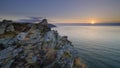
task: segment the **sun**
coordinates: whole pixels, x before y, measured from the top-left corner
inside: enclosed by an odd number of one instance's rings
[[[95,21],[93,20],[92,19],[91,24],[95,24]]]

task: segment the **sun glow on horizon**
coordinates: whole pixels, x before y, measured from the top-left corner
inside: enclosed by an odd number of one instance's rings
[[[91,24],[95,24],[96,23],[93,19],[91,22]]]

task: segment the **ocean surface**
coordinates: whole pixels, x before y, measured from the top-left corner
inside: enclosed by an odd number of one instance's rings
[[[77,49],[79,53],[78,53],[81,59],[85,62],[88,67],[89,68],[120,68],[120,26],[56,26],[58,27],[53,29],[56,30],[58,30],[59,34],[63,36],[65,35],[69,37],[67,38],[73,43],[75,48]]]

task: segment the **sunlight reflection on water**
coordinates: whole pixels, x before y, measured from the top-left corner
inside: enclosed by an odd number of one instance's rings
[[[54,28],[56,31],[57,29],[60,34],[60,35],[64,35],[68,36],[69,40],[73,42],[74,46],[78,49],[80,57],[87,63],[89,68],[120,68],[120,26],[59,26],[56,28]]]

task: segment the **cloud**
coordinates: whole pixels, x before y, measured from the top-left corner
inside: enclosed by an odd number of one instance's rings
[[[28,19],[21,19],[17,21],[20,22],[27,22],[32,23],[41,22],[43,18],[44,17],[28,17]]]
[[[30,17],[28,18],[35,19],[42,19],[44,17]]]

